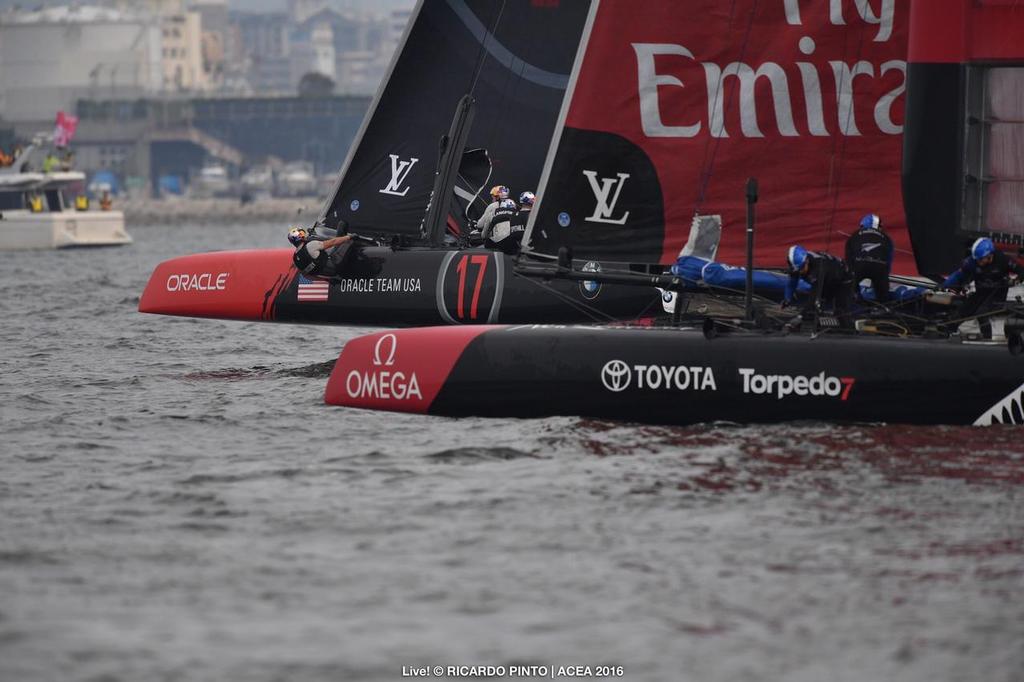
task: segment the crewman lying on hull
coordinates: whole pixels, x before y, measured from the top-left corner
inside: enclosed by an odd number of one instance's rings
[[[293,256],[293,263],[299,271],[306,275],[316,275],[324,273],[330,261],[332,254],[332,250],[341,245],[352,241],[352,235],[344,235],[323,240],[316,237],[303,228],[292,228],[287,235],[290,243],[297,247]]]
[[[799,245],[795,245],[789,249],[787,256],[790,274],[783,300],[783,307],[793,303],[794,296],[802,279],[813,287],[805,308],[809,311],[814,311],[831,306],[843,327],[852,328],[851,308],[853,296],[853,280],[843,261],[831,254],[812,252]]]
[[[973,280],[976,289],[967,297],[958,313],[960,319],[981,315],[977,320],[984,339],[992,339],[992,327],[990,317],[984,315],[1004,308],[1011,278],[1020,278],[1023,270],[1018,263],[1000,251],[989,238],[980,238],[973,243],[969,255],[957,270],[949,275],[942,284],[942,288],[960,291]]]

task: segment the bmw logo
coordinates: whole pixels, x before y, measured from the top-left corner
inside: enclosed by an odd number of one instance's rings
[[[671,303],[674,298],[674,293],[668,290],[663,290],[662,295],[663,301],[666,303]]]
[[[570,225],[571,221],[569,214],[565,212],[560,212],[557,218],[558,224],[562,227],[567,227]]]
[[[601,372],[601,380],[606,389],[613,392],[620,392],[625,390],[629,387],[631,380],[631,375],[629,366],[624,362],[620,360],[611,360],[604,365]]]
[[[598,296],[601,290],[601,283],[596,281],[588,280],[580,282],[580,292],[583,297],[592,300]],[[592,272],[597,273],[601,272],[601,268],[599,262],[591,261],[585,264],[580,270],[584,272]]]
[[[350,209],[354,212],[359,210],[360,206],[360,201],[357,199],[355,199],[351,201],[350,205]]]

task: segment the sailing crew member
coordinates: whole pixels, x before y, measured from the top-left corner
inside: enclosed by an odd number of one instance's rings
[[[512,223],[518,213],[518,208],[514,200],[507,198],[499,202],[493,214],[490,225],[483,231],[484,244],[486,248],[497,250],[510,254],[515,253],[518,247],[518,241],[512,239]]]
[[[329,260],[329,250],[352,240],[352,235],[344,235],[324,240],[313,237],[305,228],[292,228],[287,235],[290,243],[297,247],[293,257],[293,262],[297,269],[304,274],[316,274],[323,270]]]
[[[102,211],[108,211],[112,209],[112,199],[109,190],[103,190],[100,200],[100,207]]]
[[[852,302],[852,282],[849,272],[842,260],[830,254],[809,251],[798,244],[789,249],[787,256],[790,274],[786,287],[783,302],[783,308],[791,304],[801,279],[805,280],[812,288],[811,295],[805,307],[809,310],[817,310],[826,305],[830,305],[844,327],[851,327],[850,310]]]
[[[531,212],[536,200],[535,192],[525,191],[519,195],[519,208],[516,214],[512,219],[510,224],[511,230],[511,234],[506,241],[510,241],[511,250],[502,249],[507,253],[513,254],[519,252],[525,231]]]
[[[502,185],[497,185],[491,188],[490,193],[492,201],[486,208],[483,214],[477,221],[475,225],[476,229],[482,232],[486,230],[489,226],[496,210],[501,201],[508,199],[510,192],[509,187]]]
[[[969,257],[964,260],[960,267],[943,281],[941,287],[945,289],[961,290],[973,280],[975,287],[974,292],[969,295],[958,312],[961,318],[978,316],[978,322],[983,338],[992,339],[992,327],[990,317],[987,313],[1001,309],[1005,304],[1011,277],[1019,278],[1024,270],[1018,263],[998,250],[990,238],[979,238],[972,245]]]
[[[847,267],[853,276],[854,289],[859,292],[859,283],[865,279],[869,279],[877,302],[885,302],[889,297],[889,278],[894,255],[894,247],[891,238],[883,232],[882,223],[877,214],[868,214],[861,219],[858,231],[849,237],[846,243],[845,254]]]

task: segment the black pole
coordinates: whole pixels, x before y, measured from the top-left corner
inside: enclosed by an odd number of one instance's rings
[[[752,322],[754,318],[753,301],[753,259],[754,239],[755,205],[758,200],[758,183],[756,178],[749,178],[746,185],[747,220],[746,235],[746,271],[745,294],[745,319]]]

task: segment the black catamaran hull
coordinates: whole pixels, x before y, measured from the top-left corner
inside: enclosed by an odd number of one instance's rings
[[[660,307],[659,295],[654,288],[565,281],[547,282],[515,275],[513,258],[500,252],[475,249],[393,249],[382,247],[359,247],[348,255],[333,278],[302,278],[292,264],[291,249],[205,253],[172,259],[157,266],[139,302],[140,312],[225,319],[344,325],[413,326],[442,324],[567,322],[600,319],[632,319],[644,314],[655,315]]]
[[[707,340],[699,330],[532,326],[522,327],[465,326],[408,330],[364,336],[348,342],[333,371],[324,397],[329,404],[453,416],[533,417],[571,415],[662,424],[689,424],[724,420],[738,422],[773,422],[803,420],[937,424],[1023,423],[1024,358],[1011,356],[1005,346],[890,338],[853,338],[734,334]]]

